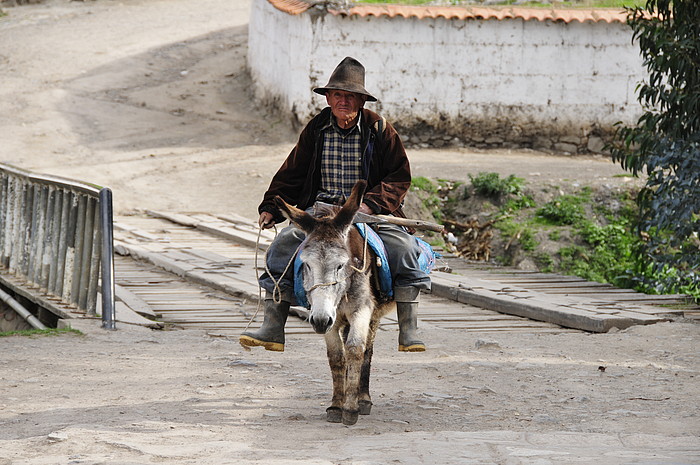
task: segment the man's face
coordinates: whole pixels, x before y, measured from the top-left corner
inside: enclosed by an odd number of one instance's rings
[[[359,111],[363,106],[366,99],[365,95],[339,90],[330,90],[326,92],[327,102],[331,109],[338,123],[342,127],[346,127],[356,119]]]

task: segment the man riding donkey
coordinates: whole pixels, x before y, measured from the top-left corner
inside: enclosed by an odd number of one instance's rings
[[[302,131],[297,144],[274,176],[259,208],[259,226],[268,229],[285,219],[273,201],[278,195],[288,203],[313,214],[318,213],[316,202],[342,205],[358,180],[367,180],[367,188],[359,212],[369,214],[382,214],[405,218],[401,205],[411,184],[410,166],[402,143],[394,127],[377,114],[363,107],[366,101],[377,101],[365,88],[365,67],[354,58],[347,57],[335,68],[326,87],[315,88],[314,92],[325,96],[328,106],[312,119]],[[305,235],[300,229],[291,224],[280,232],[269,247],[266,258],[266,272],[260,278],[260,285],[266,290],[263,325],[257,330],[245,331],[240,337],[240,343],[246,346],[263,346],[268,350],[283,351],[285,340],[284,328],[291,304],[295,302],[293,268],[290,264]],[[418,297],[421,289],[431,289],[430,277],[419,266],[420,247],[414,237],[401,226],[382,222],[374,227],[386,247],[399,323],[399,351],[425,351],[425,344],[417,338],[417,319]]]

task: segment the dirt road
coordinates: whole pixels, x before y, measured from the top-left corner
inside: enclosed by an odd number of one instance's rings
[[[291,336],[286,353],[244,352],[235,341],[211,338],[196,331],[155,332],[132,327],[108,333],[83,321],[84,336],[67,335],[49,338],[2,338],[0,342],[0,465],[11,464],[343,464],[535,464],[568,463],[629,464],[688,464],[700,462],[698,325],[685,322],[666,323],[608,334],[564,333],[560,334],[468,333],[422,327],[429,351],[423,354],[397,354],[395,332],[379,334],[373,373],[374,411],[352,427],[326,424],[322,417],[330,396],[330,381],[322,339],[312,336]],[[29,169],[112,186],[118,212],[142,208],[182,211],[233,212],[254,218],[256,205],[270,178],[295,141],[285,115],[262,115],[249,100],[245,69],[247,0],[141,0],[78,2],[51,0],[44,4],[4,9],[9,15],[0,19],[0,160]],[[619,168],[601,158],[567,157],[523,151],[476,151],[462,150],[409,150],[415,174],[465,180],[470,172],[496,171],[554,184],[624,182]]]

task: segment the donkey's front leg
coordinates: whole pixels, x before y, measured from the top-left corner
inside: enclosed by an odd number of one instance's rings
[[[359,390],[359,411],[360,415],[370,415],[372,406],[371,396],[369,390],[370,376],[374,342],[377,330],[379,326],[379,318],[376,317],[371,320],[369,328],[361,371]]]
[[[345,381],[345,402],[343,406],[342,422],[347,425],[352,425],[357,422],[359,413],[359,397],[361,373],[363,364],[371,314],[371,309],[367,306],[363,306],[355,312],[349,317],[350,325],[350,330],[345,345],[346,372]]]
[[[336,326],[326,333],[325,338],[327,349],[327,355],[331,372],[333,385],[333,389],[331,406],[327,408],[327,422],[340,423],[342,420],[342,412],[345,396],[345,385],[346,363],[343,343],[340,334],[340,328],[336,323]]]

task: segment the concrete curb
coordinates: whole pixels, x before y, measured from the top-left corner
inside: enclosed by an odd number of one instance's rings
[[[565,298],[556,298],[557,302],[550,296],[535,293],[524,289],[510,288],[508,293],[498,292],[487,288],[461,285],[456,286],[433,280],[432,291],[434,295],[450,299],[459,302],[503,313],[551,323],[570,328],[593,332],[606,332],[614,328],[623,329],[635,325],[656,323],[664,320],[663,318],[617,310],[615,314],[608,314],[597,312],[593,309],[586,309],[587,304],[583,299]]]

